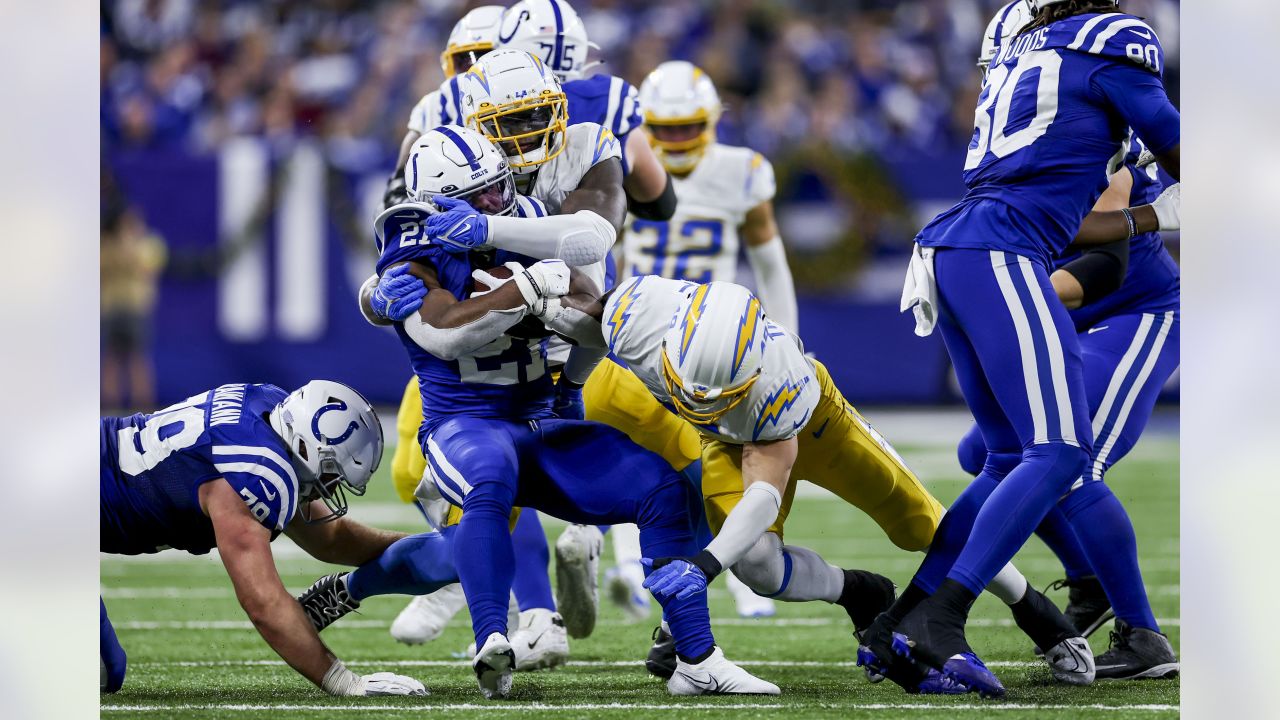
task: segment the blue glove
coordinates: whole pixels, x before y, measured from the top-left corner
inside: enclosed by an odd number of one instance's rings
[[[408,263],[391,268],[381,277],[371,296],[371,306],[375,314],[393,321],[400,322],[419,310],[428,291],[422,280],[409,273]]]
[[[431,199],[443,211],[428,217],[425,227],[428,240],[451,252],[465,252],[486,245],[488,241],[488,229],[487,216],[476,210],[465,201],[438,195]]]
[[[686,559],[659,559],[655,570],[655,561],[647,558],[642,558],[641,563],[647,569],[653,569],[642,584],[661,602],[684,599],[707,590],[708,579],[701,568]]]
[[[570,382],[562,377],[556,387],[556,393],[552,410],[558,418],[568,420],[585,420],[585,414],[582,387]]]

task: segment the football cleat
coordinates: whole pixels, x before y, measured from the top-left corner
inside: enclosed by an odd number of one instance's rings
[[[1070,579],[1059,580],[1052,583],[1046,591],[1068,588],[1068,603],[1063,613],[1077,630],[1080,636],[1089,637],[1114,616],[1110,603],[1100,582],[1096,577],[1091,576],[1074,580]]]
[[[612,603],[621,609],[626,619],[632,622],[639,622],[648,618],[651,612],[650,594],[643,586],[644,576],[643,567],[636,561],[614,566],[605,572],[604,581],[607,594]]]
[[[930,668],[924,678],[915,689],[914,694],[931,695],[953,695],[966,694],[970,692],[968,687],[957,682],[941,672]]]
[[[1087,640],[1083,637],[1067,638],[1049,649],[1044,655],[1053,676],[1061,682],[1073,685],[1089,685],[1095,680],[1096,674],[1094,658]]]
[[[460,583],[454,583],[441,588],[433,593],[413,598],[394,620],[390,628],[390,635],[399,642],[411,645],[423,644],[439,637],[453,617],[466,606],[466,599]]]
[[[650,674],[663,679],[670,679],[676,670],[678,662],[673,636],[660,625],[654,629],[652,636],[653,644],[649,651],[645,662],[646,668]]]
[[[318,632],[323,630],[334,622],[360,607],[360,603],[351,597],[347,588],[347,572],[329,574],[317,580],[302,595],[297,598],[309,620]]]
[[[1174,678],[1179,674],[1180,666],[1171,644],[1165,635],[1148,629],[1136,628],[1117,618],[1114,629],[1110,635],[1110,646],[1108,650],[1095,658],[1097,678],[1113,680]]]
[[[564,664],[569,658],[569,647],[567,635],[561,615],[553,611],[539,608],[519,613],[518,627],[510,636],[509,640],[513,650],[515,659],[515,670],[520,671],[529,671],[552,668]]]
[[[512,684],[515,659],[513,648],[505,636],[495,632],[490,634],[472,662],[473,668],[481,691],[486,699],[505,698],[509,695]]]
[[[743,618],[762,618],[773,617],[776,613],[776,608],[773,600],[757,594],[731,572],[726,575],[726,584],[735,601],[737,611],[739,616]]]
[[[916,692],[920,683],[926,679],[928,669],[909,659],[900,656],[892,649],[892,642],[895,635],[892,630],[896,623],[887,612],[880,614],[867,630],[854,634],[859,643],[856,655],[857,665],[862,667],[870,683],[878,683],[887,678],[902,687],[908,692]]]
[[[669,693],[678,696],[690,696],[716,694],[743,694],[780,695],[780,689],[773,683],[757,678],[725,658],[720,648],[715,646],[711,655],[696,665],[677,660],[677,667],[667,683]]]
[[[1000,681],[973,652],[966,652],[952,657],[946,661],[942,670],[943,674],[955,683],[977,693],[984,698],[997,698],[1005,696],[1006,690]]]
[[[868,571],[844,569],[844,586],[837,603],[845,609],[855,627],[855,632],[865,631],[880,614],[889,609],[895,601],[895,587],[890,579]]]
[[[556,542],[556,602],[569,636],[576,638],[588,638],[594,629],[598,608],[598,564],[603,545],[603,535],[595,525],[568,525]]]

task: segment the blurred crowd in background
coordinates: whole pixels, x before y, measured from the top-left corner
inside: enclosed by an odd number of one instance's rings
[[[596,71],[618,75],[638,86],[653,67],[667,59],[687,59],[703,67],[716,82],[726,109],[719,128],[721,141],[753,147],[773,161],[779,180],[778,215],[798,286],[808,291],[891,299],[900,290],[902,256],[921,224],[961,196],[960,166],[972,129],[980,76],[975,64],[985,26],[1003,0],[572,0],[598,50]],[[105,178],[110,176],[113,159],[132,154],[209,155],[235,137],[258,137],[282,157],[300,142],[319,144],[332,176],[389,175],[411,107],[443,80],[439,56],[453,23],[478,2],[434,0],[107,0],[101,7],[101,123]],[[1123,11],[1148,18],[1166,48],[1166,86],[1178,102],[1178,3],[1174,0],[1122,0]],[[328,194],[329,213],[347,245],[367,247],[365,209],[353,188],[345,200]],[[104,196],[104,208],[129,202]]]

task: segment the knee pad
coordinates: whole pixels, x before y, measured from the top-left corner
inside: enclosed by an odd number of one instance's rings
[[[902,519],[886,532],[889,538],[898,548],[911,552],[926,550],[931,542],[939,525],[938,521],[929,513],[916,513]]]
[[[782,549],[782,541],[777,535],[766,531],[732,568],[734,575],[757,594],[765,596],[777,593],[782,586],[786,573],[786,562]]]
[[[966,473],[973,476],[978,475],[983,469],[987,456],[987,450],[985,442],[976,423],[969,430],[960,441],[957,448],[957,454],[960,467]]]

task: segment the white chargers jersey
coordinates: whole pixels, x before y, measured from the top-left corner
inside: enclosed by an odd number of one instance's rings
[[[544,203],[549,214],[560,214],[563,199],[578,187],[586,173],[598,163],[613,158],[621,159],[621,145],[609,129],[595,123],[578,123],[567,127],[564,138],[565,148],[555,157],[539,166],[533,176],[532,185],[521,192]],[[607,254],[603,261],[577,269],[592,279],[602,292],[606,290],[605,283],[607,265],[613,261]],[[552,364],[562,364],[567,360],[570,345],[554,337],[548,347],[548,361]],[[517,183],[521,182],[523,176],[517,175]]]
[[[442,125],[450,124],[463,125],[459,111],[461,96],[457,75],[444,81],[439,88],[420,99],[411,112],[407,126],[409,130],[424,134],[429,130]]]
[[[624,229],[623,246],[626,274],[630,276],[648,274],[700,283],[715,281],[735,282],[740,241],[738,232],[750,210],[773,198],[776,188],[772,166],[762,155],[748,148],[712,143],[691,173],[683,178],[672,176],[677,202],[676,210],[669,221],[649,221],[629,215]]]
[[[766,321],[760,376],[748,392],[747,398],[724,414],[715,425],[694,425],[703,434],[734,444],[780,440],[797,436],[813,415],[821,393],[816,375],[796,337],[772,321]],[[678,309],[699,285],[694,283],[651,276],[636,276],[623,281],[608,299],[603,310],[602,331],[612,354],[625,363],[656,399],[670,410],[673,406],[662,375],[662,340],[667,331],[676,324]],[[725,348],[726,353],[734,353],[734,348]]]

